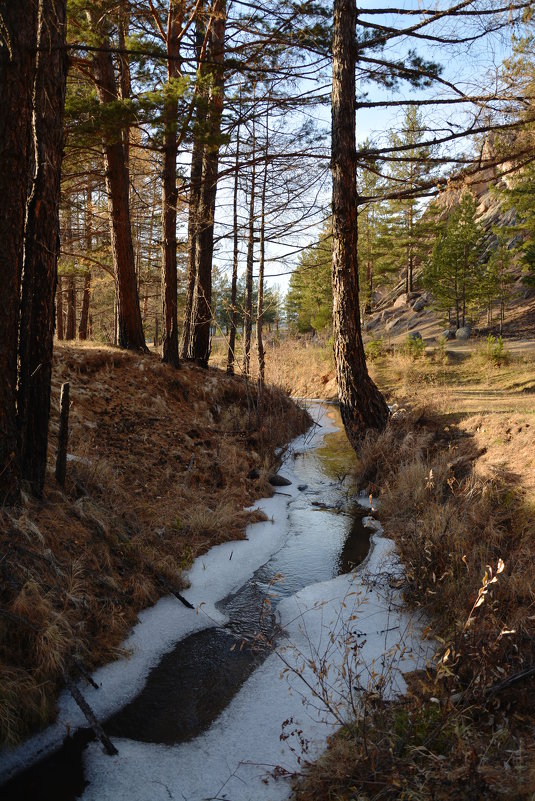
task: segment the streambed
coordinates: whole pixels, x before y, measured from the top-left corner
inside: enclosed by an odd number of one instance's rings
[[[292,442],[281,471],[293,483],[258,504],[271,519],[250,528],[248,541],[219,546],[195,563],[190,575],[191,587],[185,594],[198,611],[187,610],[173,599],[164,599],[143,614],[127,645],[133,650],[130,660],[107,666],[95,675],[100,689],[81,688],[119,750],[119,757],[108,757],[83,733],[84,723],[69,697],[62,698],[58,723],[15,752],[0,755],[0,776],[8,774],[61,743],[67,729],[83,728],[77,739],[3,787],[2,798],[56,799],[138,800],[227,798],[231,801],[274,801],[287,798],[291,789],[285,777],[297,769],[305,747],[307,759],[319,754],[353,691],[340,672],[350,635],[357,643],[364,674],[385,665],[389,650],[388,670],[393,690],[403,685],[399,668],[422,656],[418,635],[389,586],[388,577],[400,570],[390,542],[374,532],[369,558],[371,524],[366,509],[355,503],[347,475],[354,457],[333,408],[315,403],[312,410],[317,422],[312,432]],[[329,689],[316,686],[319,665],[332,669]]]

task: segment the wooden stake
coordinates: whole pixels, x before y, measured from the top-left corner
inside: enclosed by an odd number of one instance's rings
[[[60,417],[55,475],[57,482],[63,487],[65,483],[68,440],[69,402],[69,391],[70,387],[69,382],[62,384],[60,398]]]

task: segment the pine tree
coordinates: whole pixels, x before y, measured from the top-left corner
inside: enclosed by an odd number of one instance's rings
[[[472,194],[465,189],[458,205],[448,217],[444,230],[439,236],[434,247],[432,258],[424,273],[424,284],[433,293],[436,307],[454,318],[457,327],[464,326],[470,311],[475,309],[481,290],[485,268],[481,261],[483,238],[482,228],[476,221],[476,203]]]

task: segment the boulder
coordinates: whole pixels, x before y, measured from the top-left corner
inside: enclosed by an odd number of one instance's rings
[[[450,341],[455,339],[455,330],[453,329],[444,329],[441,333],[438,338],[443,337],[446,341]]]
[[[288,486],[292,484],[290,480],[284,477],[279,474],[274,474],[269,477],[268,480],[271,485],[275,487],[279,487]]]
[[[402,319],[396,318],[397,319],[392,319],[387,322],[385,326],[385,331],[389,333],[399,333],[404,327],[405,323]]]
[[[365,324],[364,329],[366,331],[371,331],[378,327],[379,323],[380,325],[381,320],[380,316],[378,316],[368,320]]]
[[[402,306],[406,306],[409,300],[409,296],[407,293],[403,293],[396,299],[393,305],[393,309],[398,309],[402,307]]]
[[[408,339],[412,341],[422,340],[421,332],[417,331],[410,331],[408,335]]]
[[[412,309],[416,312],[422,311],[425,307],[425,306],[429,304],[431,300],[431,295],[427,292],[421,295],[416,299],[412,305]]]
[[[471,328],[468,326],[464,326],[459,328],[455,331],[455,338],[459,340],[468,340],[471,335]]]

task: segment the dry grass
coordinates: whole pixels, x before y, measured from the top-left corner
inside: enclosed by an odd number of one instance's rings
[[[487,799],[532,800],[535,792],[535,770],[533,677],[520,678],[521,672],[535,665],[535,531],[534,432],[532,390],[534,361],[526,354],[497,365],[478,352],[455,362],[440,352],[415,360],[397,352],[375,360],[372,370],[377,382],[399,406],[385,432],[368,434],[359,453],[359,479],[363,487],[380,495],[380,517],[387,534],[396,540],[406,571],[404,592],[407,602],[426,610],[431,632],[438,644],[437,668],[410,678],[412,692],[390,704],[364,697],[361,717],[334,737],[326,754],[306,772],[295,788],[298,801],[397,799]],[[495,575],[501,559],[505,570]]]
[[[110,348],[58,346],[54,365],[49,471],[45,496],[41,504],[25,496],[20,509],[0,511],[0,743],[14,743],[53,718],[56,698],[65,676],[112,659],[140,610],[171,590],[179,591],[184,585],[182,573],[195,557],[217,543],[243,537],[246,525],[259,515],[242,510],[266,492],[265,473],[276,465],[275,450],[308,427],[308,416],[277,389],[266,388],[264,416],[258,419],[255,389],[242,379],[184,364],[178,372],[162,365],[156,356],[129,354]],[[64,491],[55,485],[52,468],[58,426],[57,409],[60,383],[70,380],[71,396],[68,479]]]
[[[293,397],[335,399],[337,392],[332,344],[319,340],[313,340],[305,336],[297,338],[280,338],[274,335],[267,335],[265,344],[266,381],[283,389]],[[224,339],[220,339],[212,354],[215,364],[224,369],[226,364],[227,352]],[[254,379],[257,373],[257,355],[254,348],[251,353],[251,372]],[[238,343],[236,354],[236,371],[239,372],[241,364],[241,342]]]

